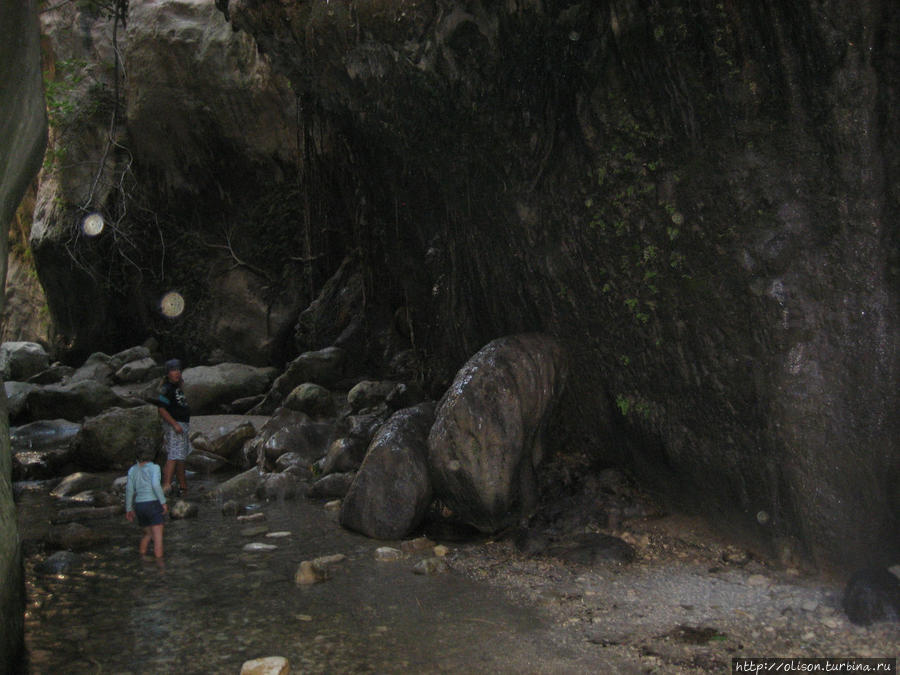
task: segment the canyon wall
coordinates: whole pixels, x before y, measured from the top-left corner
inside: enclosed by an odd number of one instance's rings
[[[80,73],[66,95],[84,108],[53,136],[61,160],[42,180],[31,241],[64,353],[80,353],[152,334],[198,361],[225,352],[241,360],[274,363],[325,344],[303,328],[300,314],[345,260],[352,262],[369,333],[400,315],[402,332],[421,357],[421,378],[438,396],[464,361],[494,337],[525,331],[547,332],[565,341],[575,372],[547,445],[587,470],[623,465],[672,504],[709,513],[720,524],[817,563],[845,568],[894,560],[900,555],[900,454],[897,416],[898,240],[898,16],[883,2],[609,0],[604,2],[467,1],[132,0],[125,25],[69,6],[43,18],[55,60]],[[176,321],[159,315],[155,303],[169,289],[182,290],[189,310]],[[77,232],[81,216],[102,210],[113,227],[91,240]]]

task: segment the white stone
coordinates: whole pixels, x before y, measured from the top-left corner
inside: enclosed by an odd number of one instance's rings
[[[290,664],[286,658],[278,656],[272,656],[249,660],[244,662],[239,675],[290,675]]]

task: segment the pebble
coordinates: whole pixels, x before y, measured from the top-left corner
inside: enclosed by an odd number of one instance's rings
[[[447,570],[447,563],[441,558],[435,557],[421,559],[413,568],[414,573],[422,575],[437,575]]]
[[[330,511],[335,511],[340,510],[341,506],[341,499],[336,499],[338,500],[333,500],[325,503],[324,506],[325,510]]]
[[[258,512],[250,514],[237,516],[237,520],[240,522],[250,522],[262,520],[265,520],[266,517],[264,512]]]
[[[380,547],[375,550],[375,559],[381,561],[395,561],[400,559],[403,557],[403,553],[398,549],[390,547]]]
[[[278,531],[274,532],[268,532],[265,536],[269,538],[280,538],[289,537],[292,533],[289,531]]]
[[[444,545],[436,545],[433,549],[434,555],[438,557],[445,557],[449,552],[449,548]]]
[[[801,605],[802,609],[806,612],[814,612],[818,608],[819,604],[818,602],[814,600],[809,599],[803,601]]]
[[[753,574],[747,578],[747,584],[753,586],[768,586],[770,583],[769,579],[765,576],[761,574]]]
[[[278,548],[276,545],[263,543],[259,542],[253,542],[245,545],[242,549],[243,551],[250,552],[270,551]]]
[[[295,573],[294,580],[297,585],[311,585],[325,581],[331,577],[326,566],[317,565],[315,561],[301,561]]]

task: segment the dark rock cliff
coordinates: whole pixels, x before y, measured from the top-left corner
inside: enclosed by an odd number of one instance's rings
[[[0,3],[0,109],[3,113],[0,117],[0,221],[4,228],[0,241],[0,279],[5,281],[7,269],[7,226],[12,220],[18,204],[38,170],[47,140],[47,125],[39,67],[40,53],[36,3],[30,0],[13,3]],[[6,393],[0,391],[0,663],[11,672],[19,667],[23,650],[25,591],[21,552],[11,480],[11,458]],[[2,312],[5,294],[0,293],[0,312]]]
[[[567,341],[574,374],[548,445],[598,466],[624,464],[665,496],[763,539],[793,546],[816,562],[848,567],[900,556],[900,451],[897,416],[898,334],[898,120],[900,14],[887,2],[616,0],[601,2],[481,2],[216,0],[220,13],[198,22],[221,30],[226,18],[238,32],[220,40],[229,87],[196,65],[210,30],[191,34],[182,2],[131,2],[125,60],[144,64],[166,86],[141,91],[135,66],[129,71],[117,161],[134,185],[114,180],[101,203],[143,247],[148,266],[122,264],[113,301],[105,300],[96,270],[124,248],[74,258],[51,232],[96,194],[39,203],[34,253],[59,300],[55,315],[75,348],[114,338],[101,327],[127,325],[204,352],[223,347],[264,363],[328,345],[295,339],[292,324],[348,253],[354,252],[367,311],[387,317],[402,307],[405,333],[424,356],[424,376],[440,392],[465,359],[498,335],[544,331]],[[173,280],[190,295],[192,314],[175,323],[158,319],[146,307]],[[269,333],[241,347],[217,320],[253,305]],[[72,277],[85,272],[80,285],[96,291],[87,310],[71,295]],[[226,273],[241,293],[221,294]],[[182,41],[190,69],[176,59]],[[241,304],[210,300],[241,295]]]

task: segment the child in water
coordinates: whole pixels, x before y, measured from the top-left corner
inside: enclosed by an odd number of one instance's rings
[[[160,481],[161,474],[160,468],[153,460],[155,452],[149,442],[141,441],[138,448],[137,461],[129,470],[127,478],[125,498],[126,518],[132,523],[137,517],[137,522],[143,528],[143,536],[139,545],[139,553],[146,557],[149,544],[152,538],[155,558],[160,561],[163,557],[163,529],[164,517],[168,509]]]

